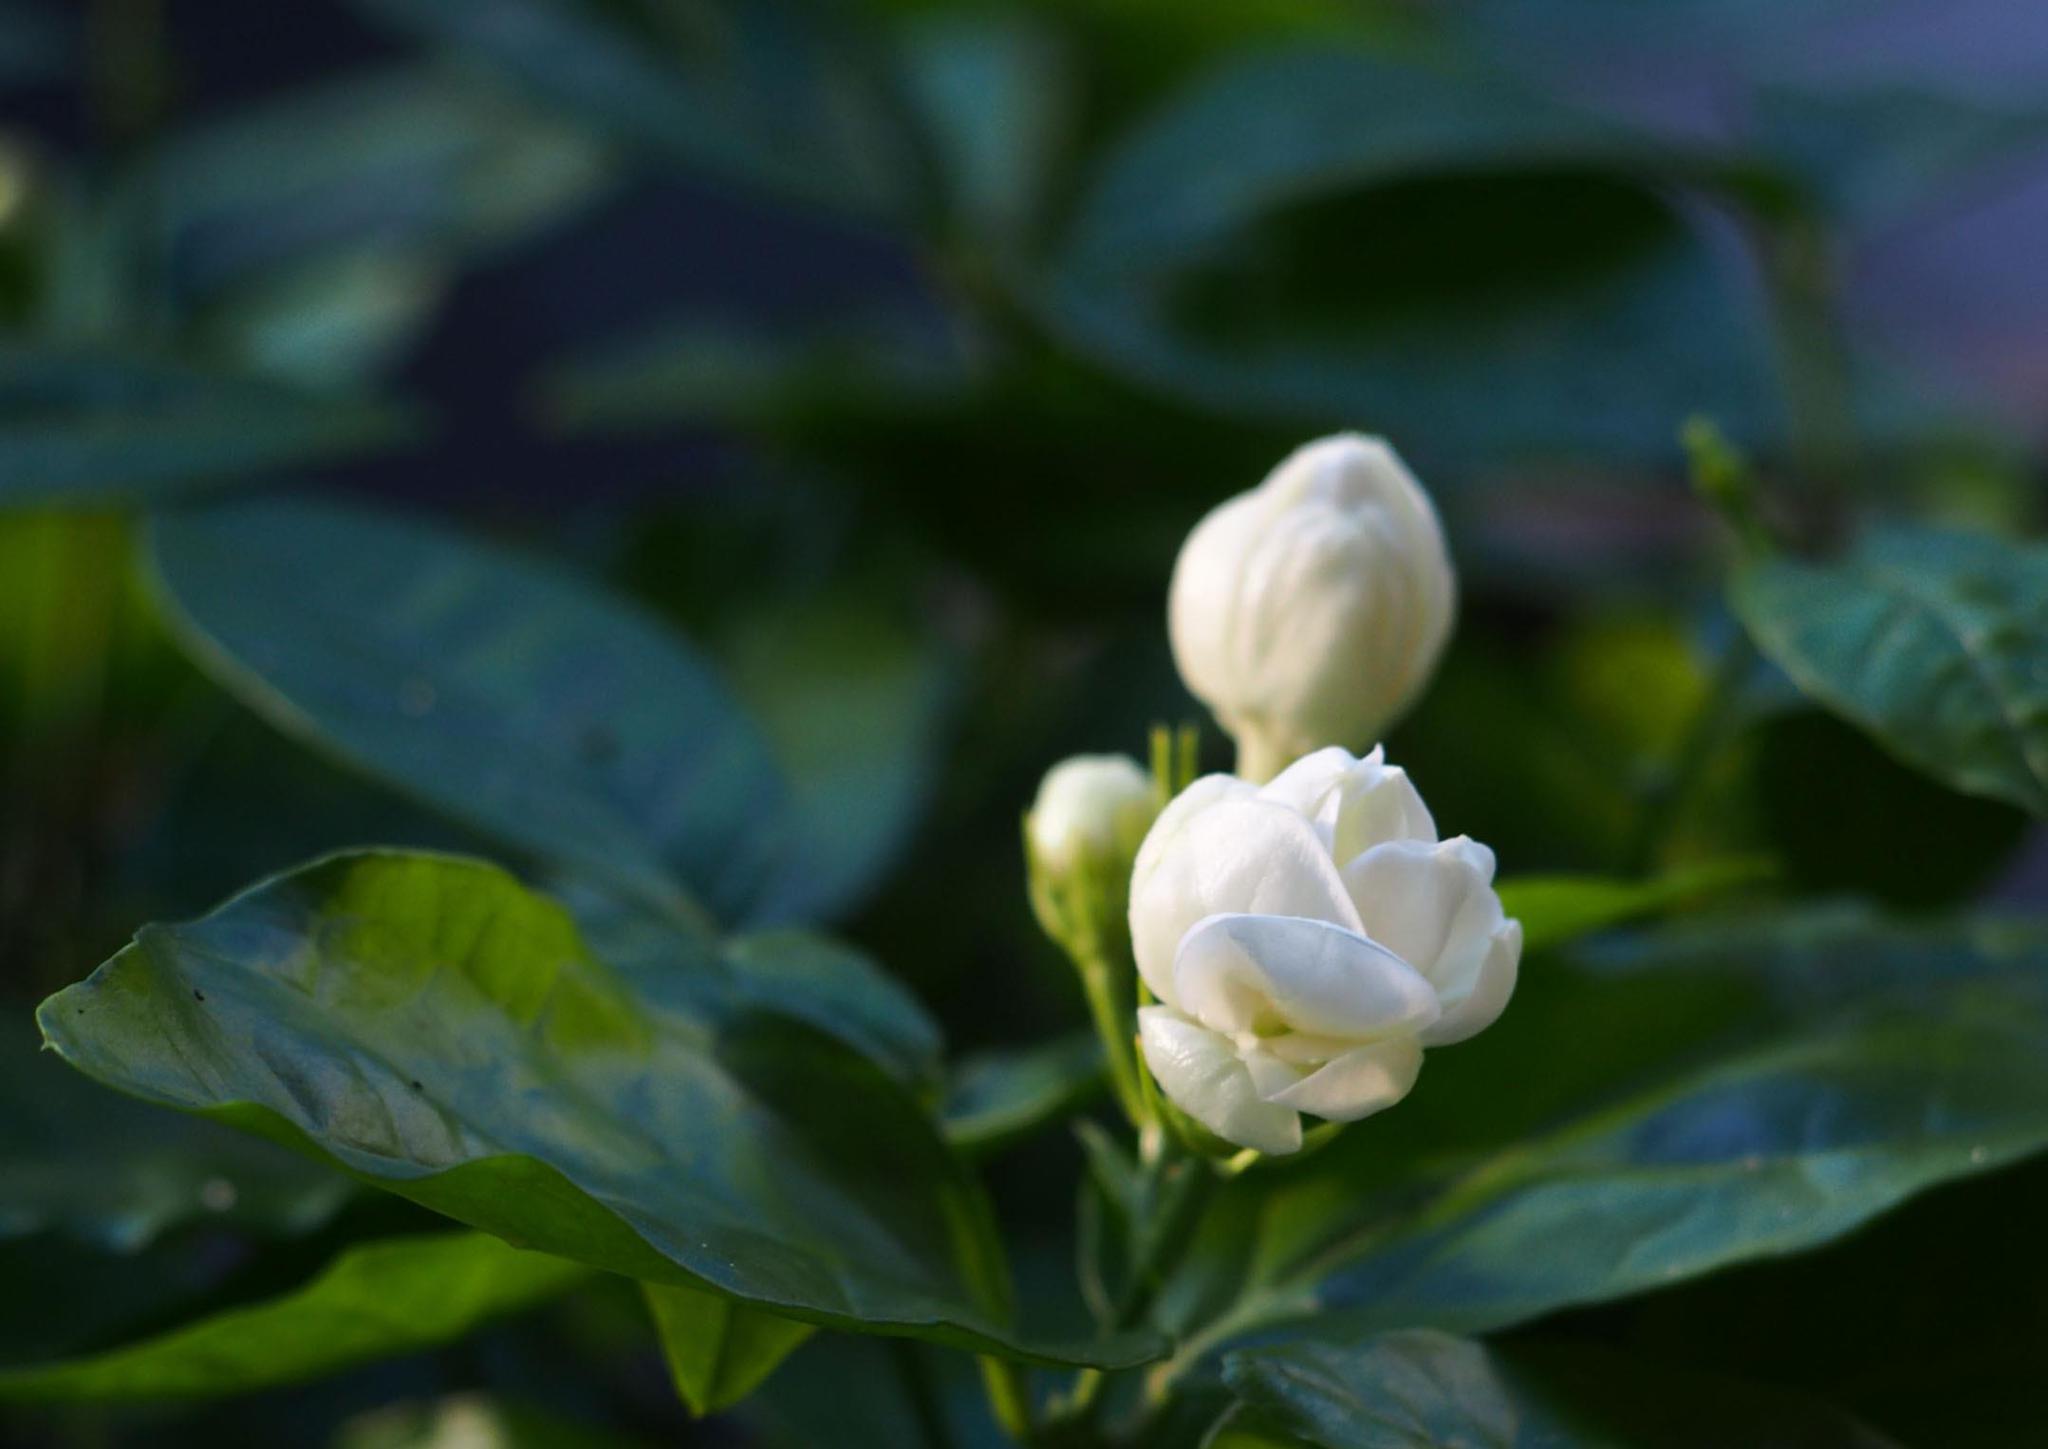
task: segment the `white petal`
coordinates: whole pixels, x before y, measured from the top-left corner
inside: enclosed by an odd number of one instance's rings
[[[1432,983],[1447,1010],[1471,994],[1504,916],[1491,883],[1494,867],[1493,853],[1464,836],[1433,846],[1412,842],[1393,842],[1373,848],[1344,867],[1345,880],[1369,937],[1401,956]]]
[[[1254,490],[1223,502],[1202,519],[1188,537],[1176,561],[1169,588],[1169,643],[1178,669],[1190,692],[1213,707],[1234,702],[1243,668],[1237,643],[1241,621],[1241,588],[1244,578],[1244,558],[1266,526],[1273,508],[1272,499]]]
[[[1298,1112],[1260,1099],[1251,1074],[1227,1038],[1207,1030],[1167,1007],[1153,1006],[1138,1011],[1141,1047],[1148,1067],[1170,1101],[1211,1132],[1237,1145],[1276,1155],[1297,1151],[1302,1140]]]
[[[1417,1079],[1423,1058],[1422,1046],[1415,1037],[1402,1035],[1358,1046],[1338,1056],[1269,1099],[1274,1102],[1334,1121],[1353,1122],[1393,1105],[1407,1095]]]
[[[1226,914],[1206,918],[1184,937],[1173,968],[1175,995],[1182,1010],[1212,1029],[1225,1032],[1277,1034],[1282,1028],[1352,1041],[1418,1030],[1436,1020],[1439,1010],[1436,990],[1406,962],[1361,934],[1321,921],[1289,916]]]
[[[1260,790],[1261,797],[1294,807],[1311,820],[1339,863],[1351,860],[1373,846],[1393,840],[1436,841],[1433,818],[1404,770],[1385,764],[1381,747],[1358,759],[1333,746],[1299,759]]]
[[[1444,1045],[1464,1040],[1493,1024],[1508,1003],[1517,982],[1522,940],[1521,922],[1512,919],[1504,921],[1494,934],[1475,979],[1460,1000],[1445,1000],[1443,1017],[1420,1033],[1424,1046]]]
[[[1284,1091],[1302,1080],[1305,1071],[1262,1049],[1240,1051],[1240,1057],[1250,1077],[1254,1091],[1262,1100],[1273,1101]]]
[[[1360,924],[1338,869],[1312,827],[1297,812],[1269,802],[1216,789],[1210,802],[1174,821],[1175,832],[1154,851],[1149,837],[1133,876],[1130,918],[1136,962],[1150,990],[1162,1001],[1174,1005],[1173,962],[1184,937],[1199,921],[1218,913],[1254,913],[1322,919],[1355,931]]]
[[[1288,805],[1319,825],[1325,823],[1326,814],[1333,822],[1336,795],[1346,775],[1362,763],[1378,763],[1382,753],[1377,748],[1362,761],[1340,746],[1329,746],[1299,758],[1258,790],[1261,798]]]
[[[1140,909],[1157,910],[1160,904],[1146,889],[1176,846],[1189,823],[1206,810],[1225,800],[1254,797],[1257,788],[1233,776],[1218,774],[1198,778],[1166,805],[1147,833],[1133,862],[1130,898],[1130,920],[1139,971],[1156,996],[1163,998],[1170,985],[1172,957],[1181,933],[1164,924],[1155,930],[1140,928]]]
[[[1349,860],[1377,845],[1392,841],[1436,842],[1435,821],[1403,768],[1384,767],[1369,784],[1346,784],[1334,830],[1333,853],[1339,861]]]

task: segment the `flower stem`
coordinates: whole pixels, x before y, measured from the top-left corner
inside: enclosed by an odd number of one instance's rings
[[[1166,1273],[1193,1232],[1221,1179],[1207,1161],[1169,1149],[1161,1158],[1153,1174],[1158,1188],[1148,1220],[1139,1226],[1129,1281],[1111,1327],[1119,1330],[1136,1326],[1149,1309]]]
[[[1149,1119],[1136,1053],[1132,1008],[1119,994],[1117,982],[1134,978],[1135,968],[1127,967],[1120,973],[1100,950],[1077,954],[1075,962],[1094,1026],[1103,1043],[1113,1090],[1121,1109],[1136,1128],[1142,1130]]]

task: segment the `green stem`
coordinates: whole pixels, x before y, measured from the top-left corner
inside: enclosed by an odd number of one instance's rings
[[[1212,1164],[1169,1145],[1146,1164],[1152,1212],[1135,1230],[1135,1251],[1129,1281],[1106,1327],[1111,1334],[1134,1328],[1143,1321],[1181,1251],[1191,1239],[1222,1178]],[[1105,1377],[1099,1370],[1081,1369],[1055,1413],[1054,1424],[1063,1429],[1078,1429],[1088,1424],[1098,1412]]]
[[[1135,978],[1135,967],[1127,967],[1120,974],[1100,951],[1076,955],[1075,962],[1095,1029],[1103,1043],[1114,1093],[1126,1117],[1140,1130],[1149,1121],[1136,1053],[1132,1008],[1121,998],[1116,982]]]
[[[1163,1155],[1154,1175],[1162,1187],[1149,1220],[1141,1226],[1131,1277],[1111,1327],[1116,1330],[1131,1328],[1143,1320],[1168,1270],[1210,1202],[1220,1178],[1206,1161],[1170,1150]]]
[[[982,1356],[979,1362],[985,1393],[993,1416],[1006,1434],[1020,1443],[1029,1442],[1034,1436],[1034,1415],[1030,1393],[1021,1369],[1014,1361],[993,1356]]]

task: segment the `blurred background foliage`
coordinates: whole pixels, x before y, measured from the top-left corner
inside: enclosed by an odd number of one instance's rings
[[[781,883],[766,916],[835,922],[936,1009],[955,1052],[1052,1036],[1080,1022],[1078,995],[1025,908],[1015,822],[1047,763],[1077,749],[1140,749],[1152,721],[1194,717],[1164,648],[1164,582],[1186,529],[1308,435],[1349,426],[1388,434],[1436,494],[1461,571],[1460,631],[1432,692],[1390,740],[1447,827],[1491,842],[1509,872],[1641,872],[1740,855],[1770,859],[1777,893],[1855,896],[1910,913],[2041,904],[2048,845],[2015,807],[1941,788],[1755,660],[1722,599],[1726,535],[1686,487],[1680,423],[1703,414],[1756,459],[1786,528],[1822,544],[1892,514],[2026,533],[2041,524],[2041,390],[2048,385],[2048,25],[2024,3],[1439,3],[882,0],[5,1],[0,40],[0,1000],[15,1020],[153,919],[189,916],[252,879],[336,846],[374,841],[492,850],[474,822],[302,747],[189,664],[135,555],[138,510],[200,495],[328,492],[448,523],[608,582],[695,642],[765,728],[830,864]],[[0,1337],[11,1362],[110,1342],[303,1280],[340,1245],[427,1220],[397,1202],[365,1203],[196,1124],[190,1143],[28,1050],[10,1034],[0,1128]],[[1833,1400],[1912,1443],[2012,1443],[2000,1390],[2044,1346],[2039,1169],[1949,1188],[1796,1267],[1759,1266],[1523,1331],[1607,1343]],[[687,1430],[631,1294],[602,1284],[440,1352],[200,1409],[37,1411],[13,1429],[27,1442],[503,1443],[820,1442],[819,1407],[863,1402],[879,1446],[907,1422],[871,1365],[888,1347],[820,1336],[731,1424]],[[1005,1213],[1061,1274],[1074,1148],[1042,1139],[997,1160]],[[317,607],[356,609],[347,562],[283,548]],[[1986,1353],[1928,1343],[1915,1323],[1977,1323]]]

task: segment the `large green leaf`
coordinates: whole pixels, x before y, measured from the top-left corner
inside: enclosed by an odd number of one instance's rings
[[[1066,1362],[1131,1362],[1157,1351],[1148,1334],[1073,1349],[1019,1338],[1011,1321],[1007,1273],[980,1190],[911,1098],[881,1070],[824,1034],[739,1000],[716,1022],[663,1009],[589,954],[565,911],[490,866],[446,857],[373,852],[331,858],[261,885],[194,924],[150,927],[88,980],[49,999],[38,1014],[50,1043],[81,1070],[146,1099],[203,1113],[300,1146],[369,1182],[512,1241],[645,1280],[713,1291],[776,1314],[850,1329],[924,1336],[971,1348]]]
[[[1746,437],[1775,427],[1761,300],[1674,213],[1652,183],[1718,174],[1720,157],[1679,154],[1521,91],[1498,76],[1394,62],[1350,49],[1291,49],[1247,55],[1207,78],[1141,126],[1112,153],[1072,225],[1042,300],[1046,317],[1068,340],[1130,376],[1211,407],[1286,419],[1327,418],[1392,432],[1432,456],[1575,448],[1641,456],[1671,453],[1673,419],[1703,409]]]
[[[1799,1397],[1734,1381],[1658,1368],[1609,1353],[1544,1345],[1495,1348],[1433,1331],[1407,1331],[1350,1343],[1309,1340],[1229,1355],[1223,1373],[1240,1406],[1213,1443],[1216,1449],[1274,1443],[1309,1445],[1322,1449],[1434,1449],[1450,1445],[1485,1445],[1505,1449],[1619,1449],[1653,1443],[1663,1449],[1713,1449],[1732,1444],[1796,1444],[1809,1449],[1881,1449],[1889,1442],[1845,1416]]]
[[[1782,920],[1660,938],[1656,948],[1612,946],[1597,970],[1552,963],[1526,973],[1503,1019],[1477,1040],[1432,1054],[1413,1097],[1293,1168],[1240,1178],[1206,1226],[1190,1266],[1164,1297],[1166,1326],[1185,1336],[1184,1364],[1241,1334],[1314,1315],[1334,1333],[1423,1326],[1474,1332],[1658,1286],[1744,1259],[1793,1252],[1838,1236],[1925,1186],[2011,1161],[2048,1145],[2048,937],[2038,927],[1915,927],[1855,917]]]
[[[1820,565],[1771,556],[1745,565],[1732,584],[1733,603],[1761,649],[1815,699],[1865,729],[1901,758],[1962,790],[2009,801],[2038,814],[2048,814],[2048,549],[1969,534],[1893,528],[1873,532],[1837,561]]]
[[[522,1252],[482,1233],[442,1233],[380,1241],[350,1249],[312,1281],[275,1299],[219,1313],[147,1339],[95,1355],[0,1372],[0,1399],[95,1401],[232,1395],[309,1379],[364,1361],[412,1352],[461,1337],[482,1322],[560,1294],[588,1275],[585,1268],[549,1254]]]
[[[758,1312],[715,1294],[670,1284],[649,1284],[642,1285],[676,1390],[692,1413],[700,1416],[720,1412],[747,1397],[812,1331],[810,1324]]]
[[[420,525],[354,507],[309,501],[257,501],[168,514],[153,522],[147,551],[173,624],[203,667],[280,728],[320,744],[477,829],[534,856],[559,862],[673,913],[687,912],[693,894],[724,915],[738,915],[761,889],[783,835],[782,785],[766,748],[703,661],[682,641],[631,607],[539,564]]]
[[[275,468],[309,463],[382,447],[405,435],[406,423],[384,405],[311,400],[268,383],[115,353],[13,344],[0,348],[0,507],[30,504],[100,504],[196,488]]]
[[[906,157],[891,108],[853,38],[825,31],[820,14],[796,4],[756,4],[740,10],[670,14],[664,22],[633,30],[586,0],[444,0],[429,6],[407,0],[357,0],[358,6],[384,22],[451,48],[460,57],[488,65],[593,125],[696,167],[811,199],[864,211],[887,210],[903,201]]]
[[[135,1253],[172,1229],[197,1222],[286,1235],[310,1231],[329,1219],[352,1189],[348,1179],[280,1149],[217,1126],[135,1103],[88,1082],[41,1050],[24,1014],[0,1034],[0,1176],[0,1240],[53,1231],[119,1253]]]

